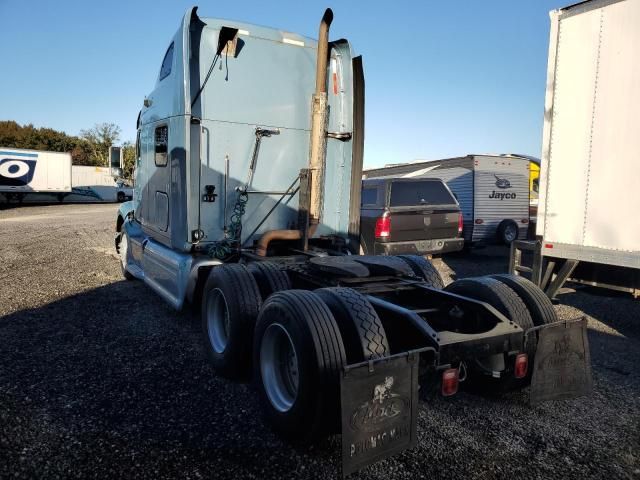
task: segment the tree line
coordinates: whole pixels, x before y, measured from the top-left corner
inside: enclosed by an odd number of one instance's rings
[[[80,136],[72,136],[60,131],[45,127],[37,128],[31,124],[21,125],[14,121],[0,121],[0,147],[9,148],[17,148],[71,153],[73,165],[109,166],[108,156],[109,147],[116,145],[120,142],[121,128],[114,123],[100,123],[89,129],[80,131]],[[123,142],[124,175],[127,179],[132,177],[135,160],[135,147],[132,142]]]

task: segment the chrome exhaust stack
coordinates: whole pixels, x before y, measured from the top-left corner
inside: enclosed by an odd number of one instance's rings
[[[317,225],[320,221],[323,204],[324,182],[324,177],[326,158],[326,139],[328,112],[327,93],[327,72],[329,49],[328,42],[329,30],[333,17],[333,11],[329,8],[325,11],[320,24],[317,51],[316,83],[315,92],[312,98],[312,111],[310,141],[309,166],[311,174],[309,221],[310,225]]]

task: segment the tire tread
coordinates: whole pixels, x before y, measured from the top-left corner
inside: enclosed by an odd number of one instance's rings
[[[431,287],[439,289],[444,289],[444,282],[439,272],[430,260],[418,255],[398,255],[397,257],[401,259],[409,265],[413,271],[415,275],[423,279]]]

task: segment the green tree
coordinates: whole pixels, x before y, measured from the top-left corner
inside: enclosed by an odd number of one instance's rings
[[[123,177],[128,179],[132,179],[134,171],[136,164],[136,150],[135,145],[132,141],[128,141],[123,143]]]
[[[80,137],[88,142],[92,152],[93,159],[96,165],[109,166],[109,160],[108,156],[109,148],[119,142],[121,131],[120,127],[112,123],[100,123],[89,129],[80,131]]]
[[[0,147],[29,149],[71,153],[73,164],[78,165],[105,165],[106,153],[104,157],[95,154],[103,148],[96,143],[108,141],[116,142],[121,129],[112,124],[105,124],[109,127],[99,129],[95,127],[87,132],[97,131],[97,136],[89,135],[91,140],[68,135],[66,133],[48,128],[36,128],[31,124],[21,125],[14,121],[0,121]]]

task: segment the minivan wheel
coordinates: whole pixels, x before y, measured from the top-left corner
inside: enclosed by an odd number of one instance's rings
[[[519,231],[518,226],[515,221],[511,220],[503,220],[499,225],[497,231],[498,241],[505,245],[510,246],[512,242],[516,240],[518,236]]]

